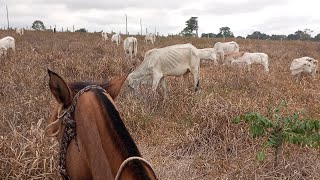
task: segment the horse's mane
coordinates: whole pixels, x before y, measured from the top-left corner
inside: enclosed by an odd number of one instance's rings
[[[94,93],[98,100],[104,111],[105,120],[110,119],[110,122],[107,122],[107,128],[109,123],[110,130],[113,130],[115,135],[112,138],[116,144],[120,149],[121,154],[126,158],[134,156],[142,157],[135,143],[126,128],[122,120],[118,111],[108,97],[104,95],[102,90],[96,89],[90,90]],[[131,168],[132,172],[140,179],[144,179],[148,178],[148,176],[142,165],[140,161],[133,161],[128,164],[127,168]],[[68,84],[72,92],[76,93],[85,87],[89,85],[97,84],[92,82],[77,82],[79,83],[74,83]],[[104,88],[108,85],[108,82],[98,84],[98,85]]]

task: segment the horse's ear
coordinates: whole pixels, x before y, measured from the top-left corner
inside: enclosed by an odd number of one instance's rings
[[[127,78],[128,74],[119,78],[114,79],[110,81],[105,89],[106,89],[106,90],[110,95],[113,99],[114,101],[120,92],[121,88],[123,84]]]
[[[61,103],[66,107],[67,107],[71,104],[72,100],[71,92],[67,84],[66,83],[59,75],[52,71],[48,69],[49,78],[49,87],[51,92],[59,103]]]

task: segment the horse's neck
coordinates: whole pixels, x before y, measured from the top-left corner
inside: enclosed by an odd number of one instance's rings
[[[106,99],[98,101],[95,99],[101,99],[101,94],[95,97],[84,99],[90,94],[88,93],[85,94],[79,100],[78,104],[83,105],[76,109],[77,127],[82,134],[76,135],[81,138],[82,144],[87,152],[84,152],[88,155],[89,163],[93,166],[102,166],[103,169],[109,167],[114,177],[116,175],[122,162],[126,160],[131,154],[127,151],[136,151],[138,152],[132,155],[136,156],[140,156],[140,154],[137,150],[136,146],[132,147],[125,147],[125,142],[121,141],[130,141],[127,139],[120,139],[121,135],[117,134],[117,132],[128,133],[123,124],[119,121],[116,125],[114,119],[112,122],[110,114],[107,109],[111,107],[111,108],[115,108],[112,103],[106,103]],[[128,166],[124,169],[122,177],[127,177],[124,179],[134,179],[134,174]],[[108,165],[104,166],[107,160]],[[121,120],[122,119],[117,119],[116,122]],[[98,170],[102,168],[96,167]],[[108,98],[105,95],[104,98]],[[107,108],[103,106],[108,106]],[[127,135],[131,138],[129,134]],[[80,149],[81,152],[81,146]]]

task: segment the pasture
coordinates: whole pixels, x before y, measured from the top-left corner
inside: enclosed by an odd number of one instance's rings
[[[315,42],[291,41],[266,41],[230,39],[236,41],[240,46],[240,50],[252,52],[263,52],[269,55],[270,73],[266,76],[259,65],[252,67],[250,72],[226,66],[215,66],[213,62],[206,61],[201,64],[200,73],[200,93],[196,94],[184,85],[182,78],[167,78],[168,99],[163,101],[161,87],[154,99],[149,86],[142,86],[138,92],[132,93],[125,84],[116,102],[123,120],[142,154],[152,164],[159,179],[307,179],[320,178],[320,159],[318,151],[307,147],[302,148],[286,144],[281,153],[278,166],[274,168],[272,152],[268,152],[267,159],[262,162],[256,161],[255,156],[264,139],[252,139],[245,124],[232,124],[232,118],[242,113],[253,111],[266,115],[268,108],[278,106],[284,99],[288,106],[280,111],[285,115],[303,111],[306,117],[320,119],[320,74],[316,75],[315,79],[306,76],[297,84],[290,75],[289,66],[294,58],[309,56],[320,60],[320,44]],[[146,51],[152,48],[190,42],[198,48],[212,47],[215,42],[224,40],[218,39],[175,37],[157,37],[155,44],[145,43],[143,37],[138,37],[138,59],[127,60],[123,48],[102,39],[100,33],[58,33],[26,31],[23,36],[16,35],[14,31],[0,31],[0,37],[11,36],[16,39],[16,53],[6,58],[0,57],[0,179],[59,179],[57,167],[59,145],[56,140],[44,136],[44,129],[55,101],[49,90],[47,68],[57,72],[67,81],[104,81],[123,75],[131,68],[139,65]]]

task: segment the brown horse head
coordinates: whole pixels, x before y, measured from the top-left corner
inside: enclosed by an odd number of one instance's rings
[[[63,178],[80,179],[113,179],[117,176],[121,179],[157,179],[152,169],[149,164],[141,160],[141,155],[136,145],[127,130],[123,122],[115,105],[114,101],[120,92],[122,85],[126,79],[127,75],[105,83],[79,82],[66,83],[58,74],[48,70],[50,80],[49,81],[50,90],[56,99],[58,104],[52,116],[49,120],[49,126],[46,132],[55,134],[60,142],[60,172]]]

